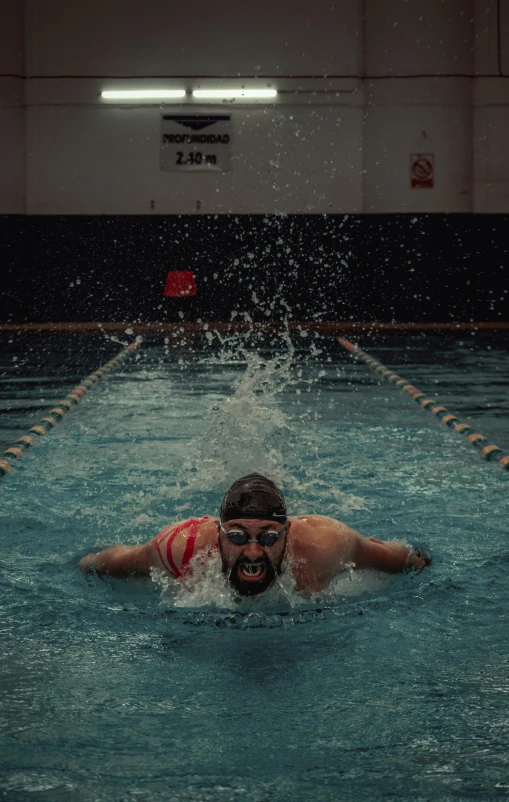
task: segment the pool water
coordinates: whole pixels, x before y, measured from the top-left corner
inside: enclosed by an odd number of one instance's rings
[[[0,799],[17,801],[183,800],[212,802],[426,800],[488,800],[509,797],[509,538],[508,471],[482,460],[476,450],[340,349],[332,338],[222,339],[210,334],[191,346],[149,342],[118,372],[104,381],[1,481],[0,624],[2,635],[0,694]],[[327,592],[307,600],[297,596],[288,577],[265,597],[236,605],[213,565],[199,588],[183,588],[164,578],[125,581],[83,576],[76,567],[80,556],[109,544],[146,541],[171,520],[217,511],[223,492],[236,477],[253,469],[268,474],[283,486],[291,514],[317,512],[340,518],[364,534],[430,548],[434,563],[423,572],[389,577],[370,572],[341,575]],[[501,338],[358,338],[362,347],[509,451],[509,343]],[[3,337],[0,373],[1,445],[7,448],[85,375],[112,357],[122,346],[106,339]]]

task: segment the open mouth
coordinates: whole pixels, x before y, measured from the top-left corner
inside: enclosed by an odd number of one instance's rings
[[[266,564],[264,560],[248,561],[250,560],[243,560],[238,567],[238,576],[245,582],[254,582],[262,580],[266,574]]]
[[[223,560],[223,572],[228,575],[230,584],[240,596],[255,596],[264,592],[275,581],[277,568],[275,567],[267,556],[259,556],[255,559],[249,559],[245,554],[241,554],[230,571]]]

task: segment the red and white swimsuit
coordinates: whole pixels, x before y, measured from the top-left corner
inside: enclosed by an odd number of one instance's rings
[[[154,543],[163,567],[176,578],[181,578],[185,575],[194,552],[197,534],[200,526],[207,521],[210,520],[210,516],[203,516],[201,519],[193,518],[186,521],[172,529],[172,525],[161,531],[156,537]],[[177,535],[187,530],[187,538],[181,565],[180,570],[177,566],[173,558],[172,549],[173,543]]]

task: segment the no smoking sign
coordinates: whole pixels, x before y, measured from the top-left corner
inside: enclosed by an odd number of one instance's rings
[[[411,188],[434,188],[434,154],[430,153],[410,154],[410,182]]]

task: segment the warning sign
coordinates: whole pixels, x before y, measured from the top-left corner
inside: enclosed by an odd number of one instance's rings
[[[410,182],[411,188],[434,188],[434,153],[410,154]]]
[[[191,114],[163,114],[161,122],[161,169],[165,171],[214,171],[225,172],[230,170],[231,141],[232,137],[231,124],[231,115]]]

